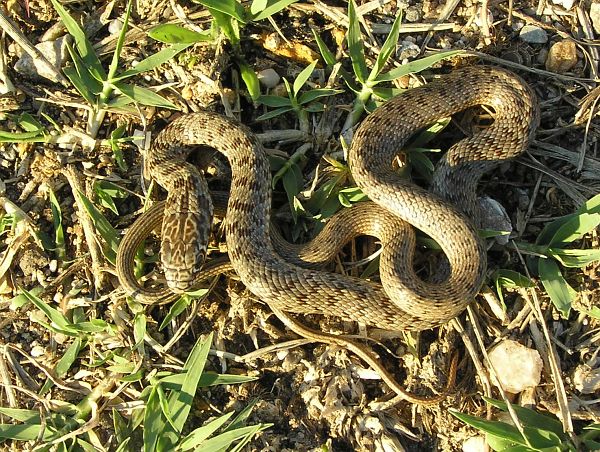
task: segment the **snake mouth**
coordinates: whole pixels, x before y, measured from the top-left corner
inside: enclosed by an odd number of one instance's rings
[[[193,273],[189,271],[184,271],[172,269],[165,269],[165,277],[167,284],[168,288],[174,293],[178,294],[182,294],[192,289],[192,284],[195,278]]]

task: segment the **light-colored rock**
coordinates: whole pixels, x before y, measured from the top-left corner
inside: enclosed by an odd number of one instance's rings
[[[557,5],[561,6],[567,10],[569,10],[574,6],[575,2],[575,0],[552,0],[553,3]]]
[[[416,57],[421,51],[419,46],[412,42],[408,40],[403,40],[401,43],[400,48],[397,52],[398,58],[403,61],[409,58]]]
[[[547,32],[543,29],[539,27],[532,25],[525,25],[521,30],[519,36],[522,41],[532,44],[543,44],[548,41],[548,37]]]
[[[408,22],[419,22],[422,18],[422,8],[415,6],[410,6],[404,10],[404,19]]]
[[[540,381],[543,364],[542,360],[537,350],[530,349],[515,341],[511,340],[505,340],[493,348],[489,353],[489,357],[492,365],[496,373],[500,384],[505,391],[516,394],[529,387],[534,387],[538,385]]]
[[[110,21],[108,26],[108,30],[110,34],[116,34],[120,33],[123,27],[123,22],[117,19],[114,19]]]
[[[587,365],[579,365],[575,370],[573,374],[573,383],[578,391],[584,394],[592,394],[600,390],[600,368],[593,368]]]
[[[476,436],[470,438],[464,442],[462,448],[463,452],[486,452],[486,447],[485,438],[482,436]]]
[[[596,2],[594,2],[590,5],[590,9],[589,14],[594,30],[597,34],[600,34],[600,3]]]
[[[577,55],[575,42],[569,39],[566,39],[553,44],[548,53],[545,64],[547,70],[556,73],[563,73],[568,71],[574,67],[578,60]]]
[[[505,233],[494,237],[496,242],[502,245],[506,245],[508,242],[510,234],[513,230],[511,221],[505,209],[498,201],[486,196],[478,199],[478,202],[481,213],[480,213],[483,229],[502,232]]]
[[[280,81],[280,77],[278,73],[272,68],[268,68],[258,72],[257,75],[259,81],[264,87],[268,89],[272,89],[277,86]]]
[[[41,42],[35,46],[58,71],[61,68],[68,54],[67,48],[67,44],[70,40],[70,36],[66,35],[54,41]],[[43,77],[51,80],[55,80],[56,74],[52,72],[48,72],[44,64],[40,64],[39,60],[34,60],[29,54],[25,53],[21,57],[14,65],[14,69],[21,74],[30,77]]]

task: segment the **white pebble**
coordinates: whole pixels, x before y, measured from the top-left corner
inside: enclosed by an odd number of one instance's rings
[[[600,3],[596,3],[595,2],[591,3],[590,8],[589,15],[595,32],[599,34],[600,34]]]
[[[505,340],[493,348],[489,353],[489,358],[503,389],[508,392],[516,394],[530,387],[536,387],[540,381],[543,363],[538,351],[528,348],[513,340]]]
[[[110,22],[108,26],[108,30],[110,34],[115,34],[120,33],[123,27],[123,23],[119,20],[115,19],[111,21]]]
[[[575,2],[575,0],[552,0],[553,3],[561,6],[567,10],[569,10],[574,6]]]
[[[36,345],[32,347],[30,353],[32,357],[37,358],[45,355],[45,348],[40,345]]]
[[[486,452],[486,447],[485,438],[482,436],[476,436],[468,439],[463,443],[462,450],[464,452]]]

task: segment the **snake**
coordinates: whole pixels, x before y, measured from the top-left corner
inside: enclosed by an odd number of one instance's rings
[[[343,210],[330,219],[323,231],[307,244],[297,247],[283,243],[271,225],[272,188],[269,162],[264,147],[249,129],[237,121],[207,110],[178,117],[157,135],[144,161],[144,173],[167,191],[167,201],[129,227],[117,253],[117,274],[125,291],[144,303],[161,303],[189,289],[220,266],[204,265],[214,208],[203,173],[186,160],[192,152],[212,148],[225,156],[231,167],[232,177],[224,227],[230,265],[247,288],[276,312],[299,314],[322,314],[390,330],[425,330],[441,325],[460,314],[475,298],[485,278],[487,263],[485,243],[479,236],[480,215],[477,199],[477,186],[482,176],[506,161],[522,154],[530,143],[539,122],[539,107],[532,89],[516,74],[497,67],[473,66],[455,70],[422,86],[408,90],[383,104],[361,122],[354,135],[347,156],[349,168],[356,184],[371,200]],[[437,164],[430,187],[426,189],[403,177],[394,169],[394,160],[414,135],[442,118],[482,105],[492,109],[494,122],[451,146]],[[335,254],[346,239],[362,234],[375,236],[381,243],[380,282],[324,271],[316,267]],[[161,227],[161,258],[168,289],[144,289],[133,275],[133,257],[138,245],[156,227]],[[445,257],[428,279],[421,278],[415,268],[416,228],[437,242]],[[312,259],[310,253],[327,255]]]

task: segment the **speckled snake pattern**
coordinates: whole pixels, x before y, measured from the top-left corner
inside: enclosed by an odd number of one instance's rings
[[[232,179],[225,223],[225,231],[229,258],[233,268],[250,291],[278,311],[304,314],[313,313],[333,316],[391,330],[432,328],[458,315],[475,297],[484,279],[486,267],[485,247],[477,232],[478,213],[476,187],[482,175],[493,170],[499,163],[517,156],[526,149],[538,123],[538,107],[532,90],[518,76],[498,68],[478,66],[456,70],[419,88],[412,89],[384,104],[362,122],[354,135],[348,155],[348,162],[356,183],[372,200],[343,211],[304,249],[307,257],[289,257],[285,253],[299,253],[291,247],[274,244],[270,221],[272,192],[269,163],[263,146],[249,129],[235,121],[215,113],[203,112],[185,115],[175,120],[157,136],[145,161],[145,173],[159,183],[168,193],[164,216],[158,215],[146,220],[145,235],[162,218],[162,261],[169,287],[177,293],[190,288],[202,272],[213,208],[204,177],[186,158],[198,145],[208,146],[223,154],[231,165]],[[392,161],[416,132],[442,118],[478,105],[490,106],[494,112],[494,122],[452,146],[438,164],[430,189],[426,190],[399,176],[392,167]],[[311,268],[309,249],[335,251],[339,244],[322,243],[336,236],[340,242],[360,233],[377,236],[382,244],[379,283]],[[425,281],[418,276],[413,267],[416,227],[440,244],[448,265],[439,265],[440,273]],[[136,222],[128,232],[129,247],[121,245],[117,260],[118,274],[125,290],[146,302],[161,301],[166,291],[144,292],[125,263],[132,263],[131,237],[145,234]]]

